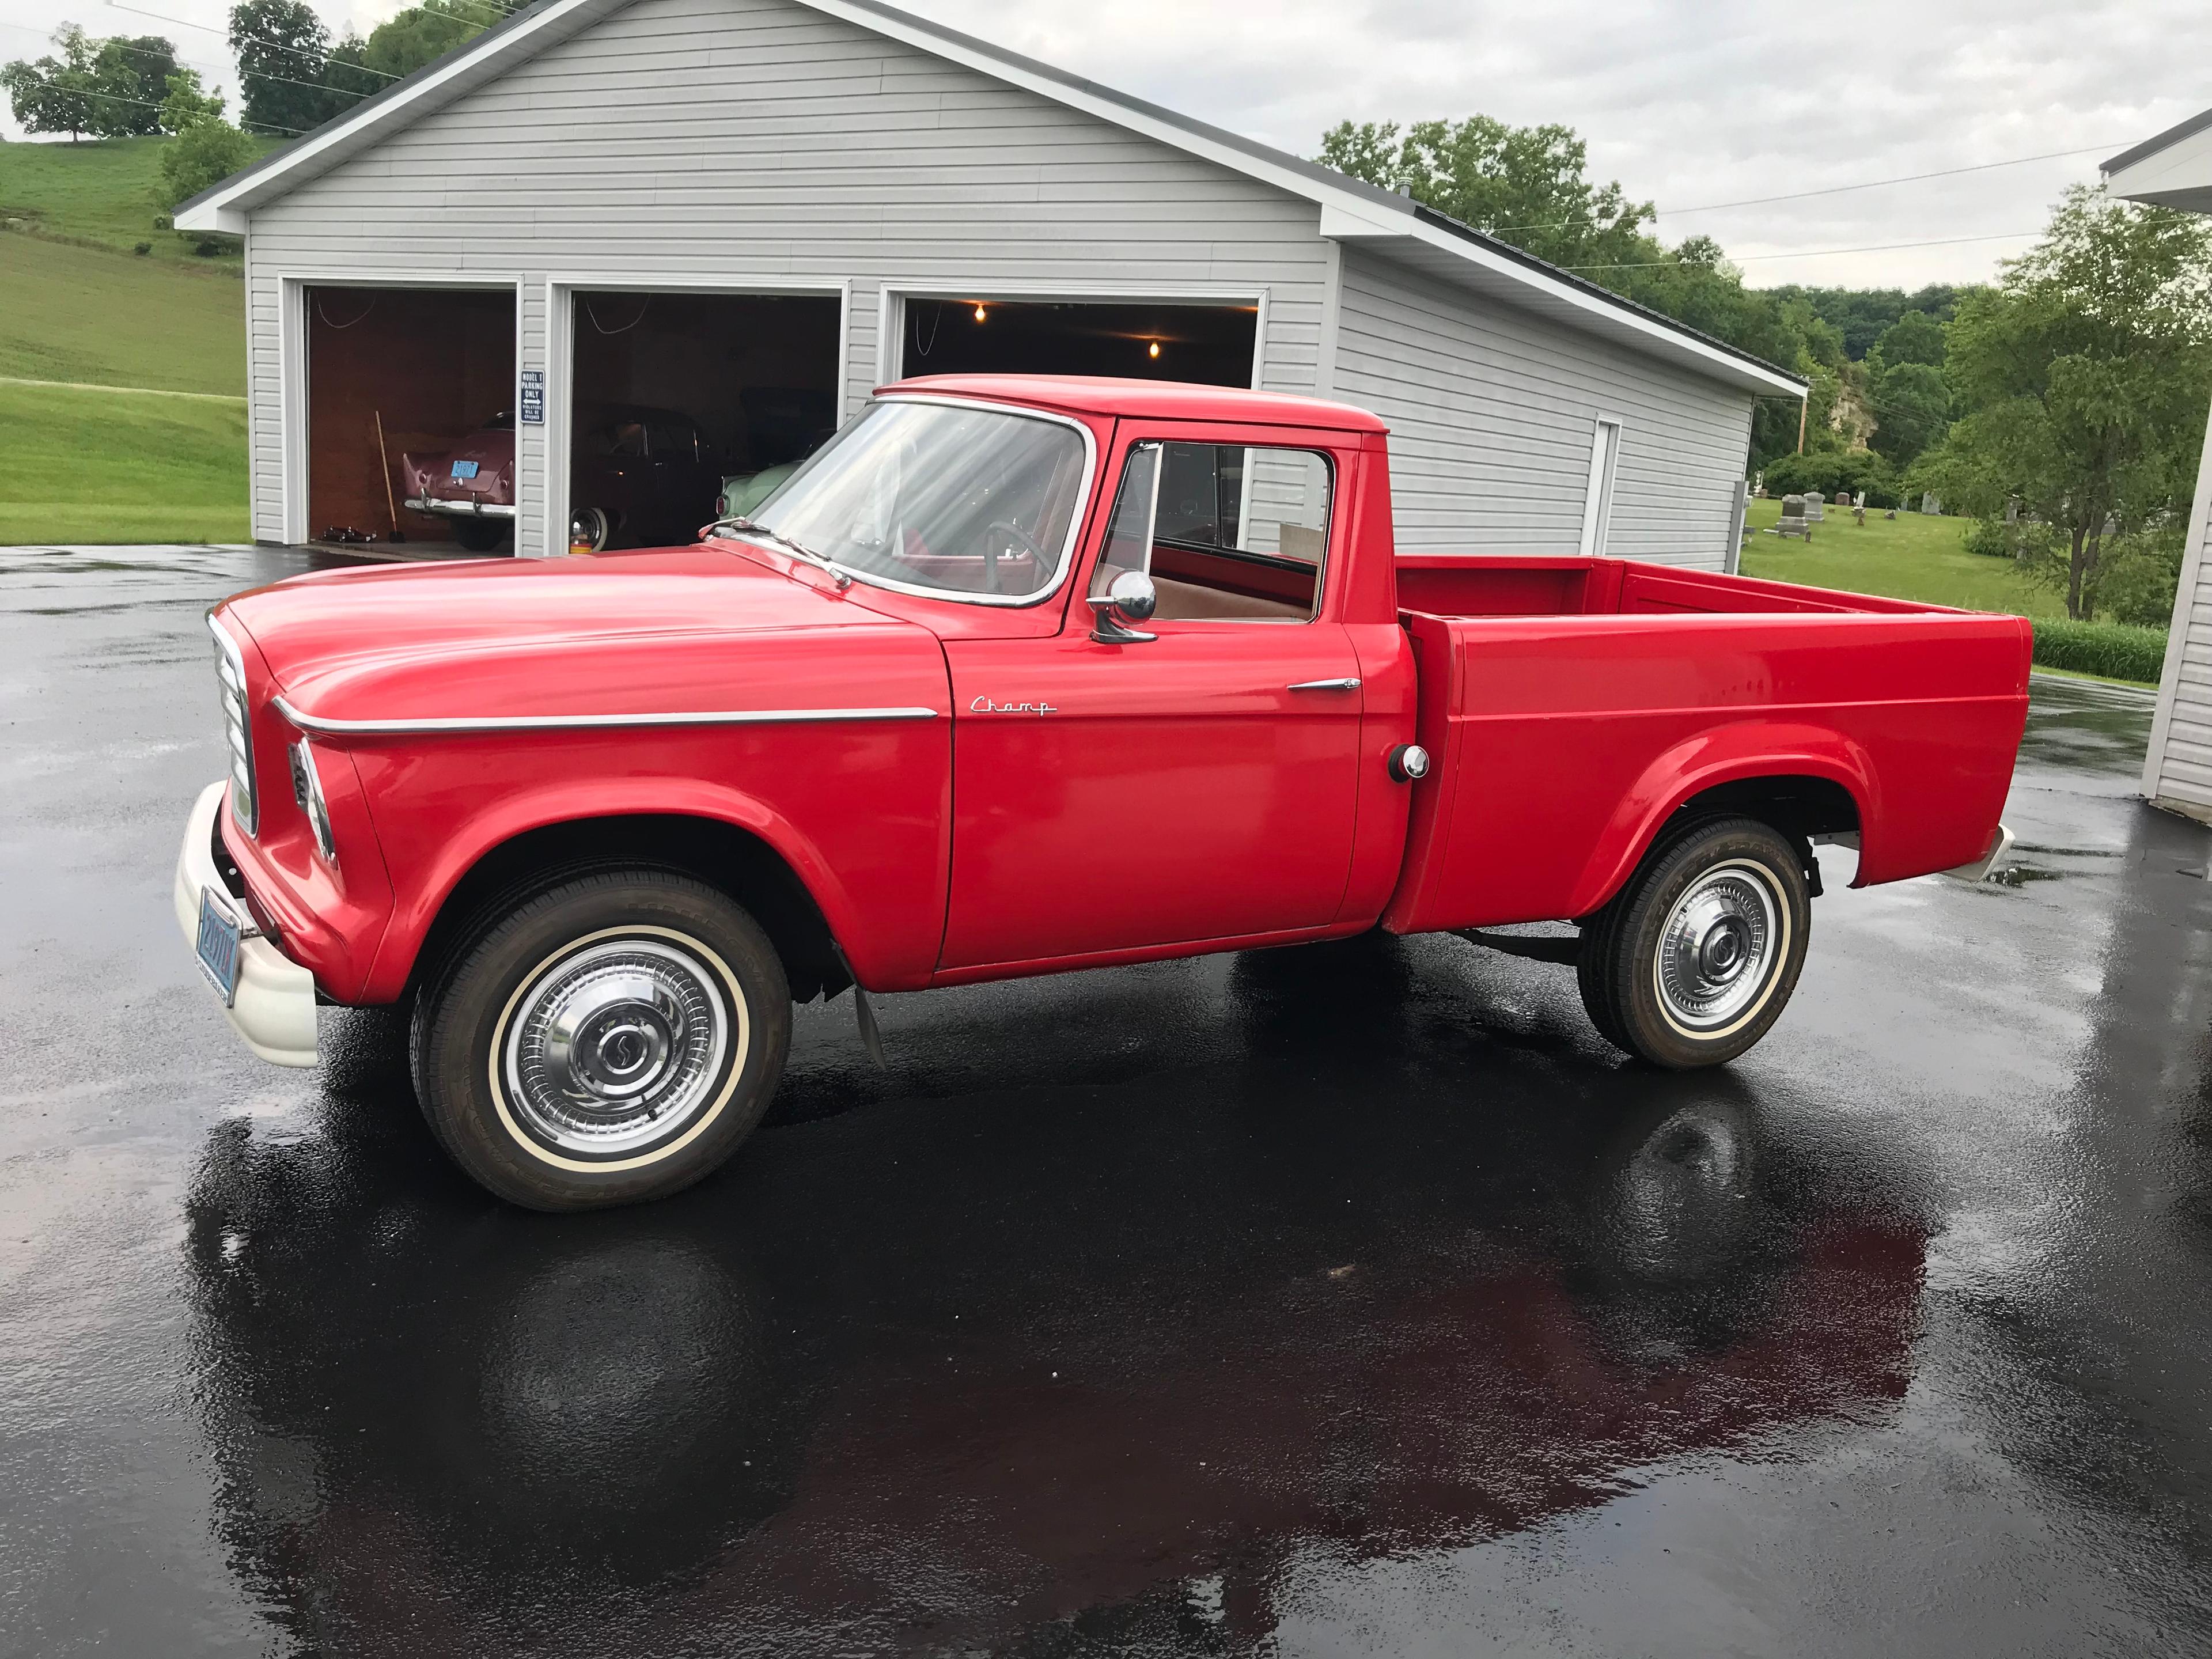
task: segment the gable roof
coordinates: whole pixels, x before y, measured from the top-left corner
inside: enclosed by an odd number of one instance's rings
[[[873,0],[793,0],[797,3],[1059,102],[1318,204],[1321,236],[1375,250],[1444,281],[1743,389],[1802,397],[1806,382],[1778,368],[1403,197]],[[626,6],[632,0],[538,0],[434,63],[357,103],[351,110],[179,205],[173,219],[179,229],[246,234],[251,212]]]
[[[2100,163],[2100,171],[2110,192],[2124,198],[2202,213],[2212,212],[2212,110],[2205,111]]]

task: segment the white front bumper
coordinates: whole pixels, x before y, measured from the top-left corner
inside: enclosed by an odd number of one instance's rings
[[[311,972],[289,958],[268,939],[255,937],[242,940],[235,999],[227,1013],[248,1047],[261,1059],[283,1066],[313,1067],[319,1060],[316,992]],[[229,893],[213,856],[213,837],[228,785],[221,781],[209,786],[197,799],[188,819],[172,892],[175,915],[189,951],[196,948],[202,890],[212,886],[220,895]]]

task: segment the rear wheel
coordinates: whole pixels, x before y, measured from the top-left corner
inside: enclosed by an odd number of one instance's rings
[[[1687,1069],[1724,1062],[1749,1049],[1771,1029],[1793,993],[1804,961],[1809,933],[1809,895],[1798,851],[1781,833],[1757,820],[1735,817],[1695,824],[1656,846],[1626,888],[1585,929],[1577,967],[1581,993],[1593,1022],[1606,1039],[1657,1066]]]
[[[455,538],[465,550],[480,553],[489,552],[496,549],[507,535],[507,527],[499,520],[456,517],[453,521]]]
[[[654,1199],[692,1184],[726,1160],[766,1114],[784,1066],[791,1026],[788,985],[775,950],[753,919],[723,894],[687,878],[653,871],[616,871],[578,878],[528,901],[457,952],[417,1002],[410,1054],[417,1094],[439,1140],[469,1174],[498,1196],[535,1210],[579,1210]]]
[[[588,507],[577,509],[572,514],[569,541],[571,552],[599,552],[605,550],[611,541],[614,527],[611,515],[604,509]]]

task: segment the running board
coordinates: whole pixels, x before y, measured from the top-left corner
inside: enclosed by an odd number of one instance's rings
[[[1571,938],[1520,936],[1470,928],[1455,930],[1456,935],[1473,944],[1516,957],[1572,965],[1578,962],[1581,946],[1580,935]]]

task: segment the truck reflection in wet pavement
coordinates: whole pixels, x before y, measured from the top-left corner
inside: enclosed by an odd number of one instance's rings
[[[723,1642],[767,1653],[909,1645],[1050,1647],[1047,1634],[1239,1650],[1273,1632],[1292,1566],[1442,1552],[1606,1502],[1662,1459],[1759,1449],[1892,1414],[1905,1392],[1923,1268],[1923,1230],[1863,1169],[1844,1196],[1781,1134],[1741,1079],[1607,1069],[1541,1048],[1409,1040],[1425,1013],[1410,955],[1425,947],[1375,940],[1164,969],[1147,981],[1162,1018],[1190,1000],[1217,1004],[1235,1062],[1120,1075],[1050,1039],[1065,1084],[788,1122],[702,1189],[644,1209],[554,1219],[491,1204],[447,1170],[408,1109],[388,1027],[354,1016],[340,1042],[318,1132],[273,1140],[237,1119],[211,1133],[189,1199],[188,1250],[205,1431],[218,1470],[217,1528],[233,1562],[278,1622],[312,1649],[605,1652]],[[1036,988],[963,994],[1033,1009]],[[922,1054],[903,1083],[927,1100],[933,1056]]]

